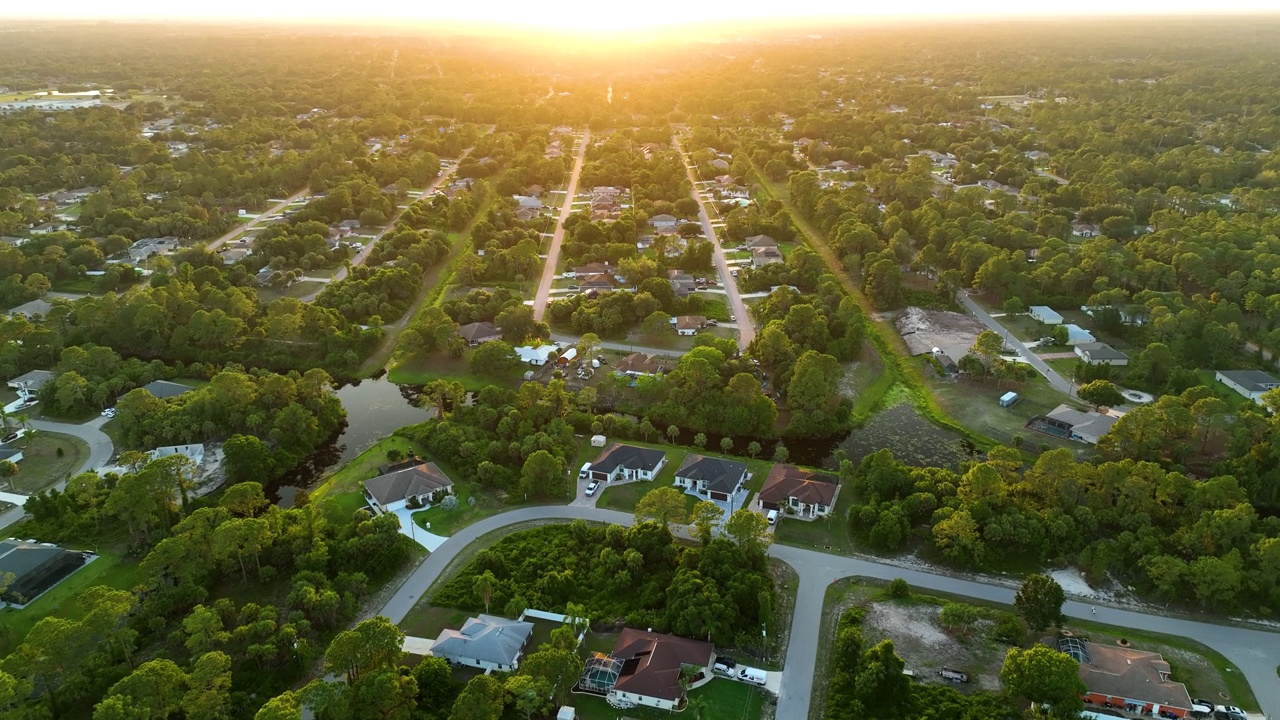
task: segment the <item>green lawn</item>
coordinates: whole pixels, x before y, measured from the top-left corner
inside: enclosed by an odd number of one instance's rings
[[[515,387],[522,381],[523,373],[531,367],[524,365],[516,365],[503,376],[495,377],[475,373],[470,370],[468,361],[472,351],[468,349],[463,356],[456,358],[442,352],[425,356],[414,354],[405,357],[389,371],[388,380],[399,384],[424,385],[436,379],[447,379],[461,383],[469,391],[478,391],[488,386],[497,384]]]
[[[69,478],[89,456],[89,447],[84,441],[69,435],[39,431],[29,441],[24,438],[16,442],[23,452],[23,459],[19,466],[19,472],[13,479],[13,485],[18,493],[34,494],[61,480]]]
[[[439,635],[440,631],[446,628],[460,628],[471,614],[467,611],[419,604],[410,611],[401,622],[399,626],[407,635],[434,639]]]
[[[512,507],[500,502],[489,494],[477,492],[474,483],[455,479],[454,491],[459,501],[459,505],[455,510],[449,511],[438,505],[413,514],[413,520],[420,527],[437,535],[450,536],[459,530],[473,523]],[[475,499],[475,505],[468,503],[471,498]],[[450,477],[458,477],[455,473]]]
[[[377,476],[379,466],[388,463],[387,452],[393,449],[398,450],[406,456],[413,454],[423,457],[424,449],[410,440],[393,435],[378,442],[332,474],[311,493],[312,501],[319,500],[327,496],[340,496],[346,493],[361,492],[359,482]],[[338,501],[348,504],[352,502],[348,499]]]
[[[1214,370],[1200,370],[1198,373],[1204,386],[1213,391],[1216,396],[1225,402],[1230,412],[1236,412],[1242,405],[1251,401],[1216,380]]]
[[[1010,444],[1014,436],[1022,436],[1024,449],[1035,450],[1043,443],[1051,448],[1067,448],[1077,451],[1086,450],[1085,446],[1028,430],[1024,426],[1034,416],[1045,414],[1069,399],[1049,385],[1045,379],[1037,374],[1033,380],[1015,386],[1006,382],[998,388],[996,381],[955,380],[946,381],[931,377],[925,381],[943,411],[971,430],[1005,444]],[[1003,393],[1012,390],[1019,393],[1020,400],[1010,408],[1000,407],[998,400]]]
[[[325,283],[313,281],[298,281],[284,289],[268,288],[260,288],[258,292],[261,300],[266,303],[286,297],[298,299],[323,289]],[[314,271],[307,274],[313,277],[320,276],[323,271]],[[328,273],[333,273],[331,269]]]
[[[706,720],[755,720],[761,717],[764,706],[766,691],[746,684],[723,678],[716,678],[705,685],[689,692],[690,701],[704,700],[707,705]],[[618,720],[622,718],[637,720],[668,720],[677,716],[670,712],[647,707],[638,707],[623,711],[613,708],[603,699],[595,696],[578,694],[572,700],[578,717],[582,720]]]
[[[120,589],[132,589],[138,570],[137,563],[123,560],[121,556],[104,551],[100,557],[85,566],[21,610],[7,608],[0,611],[0,618],[3,631],[0,635],[0,654],[7,654],[19,645],[33,626],[42,618],[48,616],[76,619],[82,616],[83,611],[73,600],[80,592],[91,586],[104,585]]]

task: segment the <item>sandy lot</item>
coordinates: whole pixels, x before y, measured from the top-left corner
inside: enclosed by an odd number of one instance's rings
[[[941,606],[922,603],[875,602],[869,605],[863,628],[865,643],[868,648],[884,639],[892,640],[897,654],[903,658],[907,669],[915,671],[918,682],[943,682],[936,673],[943,666],[964,671],[970,675],[971,681],[968,685],[957,686],[959,690],[974,689],[997,691],[1001,688],[998,675],[1006,648],[987,639],[992,623],[987,620],[980,620],[967,638],[952,637],[937,624]]]
[[[916,307],[908,307],[895,321],[895,325],[912,355],[928,354],[936,346],[956,361],[968,353],[978,335],[986,328],[981,322],[969,315],[950,311],[921,309]]]

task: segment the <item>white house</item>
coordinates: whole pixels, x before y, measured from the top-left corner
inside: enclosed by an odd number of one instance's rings
[[[479,668],[489,671],[515,671],[518,667],[519,659],[533,631],[533,623],[486,615],[481,615],[468,619],[460,630],[443,629],[429,650],[430,655],[443,658],[453,664]]]
[[[1259,404],[1263,404],[1261,396],[1268,391],[1280,387],[1280,380],[1265,372],[1258,370],[1221,370],[1215,372],[1215,379],[1241,395]]]
[[[685,670],[700,670],[703,678],[710,678],[715,656],[714,646],[708,642],[625,627],[609,656],[597,653],[586,664],[579,686],[606,695],[608,703],[620,709],[640,705],[672,711],[684,704],[686,691],[681,682]]]
[[[674,325],[678,335],[685,336],[690,336],[695,335],[706,325],[707,321],[706,317],[702,316],[679,316],[671,319],[671,324]]]
[[[666,455],[663,450],[613,443],[601,453],[591,465],[589,469],[591,479],[600,482],[611,482],[619,480],[653,480],[665,464]]]
[[[745,484],[748,478],[747,464],[743,462],[694,454],[689,454],[676,471],[674,481],[675,486],[691,490],[715,500],[730,501],[735,493]]]
[[[524,346],[513,348],[521,362],[537,366],[546,365],[554,357],[558,356],[559,352],[559,347],[554,344],[549,344],[536,347],[530,346]]]
[[[1058,325],[1063,323],[1064,319],[1060,314],[1047,306],[1039,305],[1029,307],[1029,315],[1034,319],[1042,323],[1049,325]]]
[[[793,465],[775,464],[757,496],[763,510],[784,510],[802,519],[811,520],[829,515],[834,508],[840,487],[834,479]]]
[[[1106,343],[1094,342],[1077,343],[1074,348],[1075,354],[1086,363],[1092,365],[1106,365],[1125,366],[1129,364],[1129,357],[1121,351],[1116,350]]]
[[[412,499],[414,505],[421,506],[435,502],[452,493],[454,485],[451,479],[433,462],[423,462],[415,459],[386,468],[388,472],[363,482],[365,496],[375,513],[393,512],[409,506]]]
[[[649,222],[651,226],[660,231],[664,230],[669,231],[675,230],[677,223],[677,218],[668,214],[660,214],[651,218]]]

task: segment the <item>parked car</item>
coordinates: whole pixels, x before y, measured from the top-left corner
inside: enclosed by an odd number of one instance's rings
[[[0,442],[8,443],[18,438],[20,433],[14,432],[6,435],[3,438]]]
[[[768,512],[767,519],[769,525],[775,525],[777,521],[778,517],[778,510],[774,509]]]
[[[590,497],[594,495],[600,484],[596,481],[591,481],[587,486],[585,492],[586,496]]]
[[[1225,705],[1216,705],[1214,713],[1215,720],[1247,720],[1247,716],[1243,710],[1237,706]]]
[[[567,289],[572,290],[578,290],[581,288],[577,285],[575,284],[571,284],[567,286]]]
[[[117,412],[115,408],[108,408],[103,411],[102,414],[103,417],[111,418],[115,417]]]
[[[606,356],[602,355],[598,355],[596,359],[601,365],[609,365]]]
[[[731,322],[736,322],[736,315],[731,315],[730,314],[729,319]]]

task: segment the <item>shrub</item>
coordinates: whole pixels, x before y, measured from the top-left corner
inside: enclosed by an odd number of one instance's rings
[[[885,590],[886,597],[897,599],[910,597],[910,588],[908,583],[902,578],[896,578],[889,583]]]
[[[443,499],[440,506],[447,511],[452,511],[458,508],[459,504],[459,501],[457,497],[453,495],[449,495]]]
[[[1024,632],[1022,621],[1013,612],[1001,612],[992,631],[992,635],[995,639],[1010,645],[1019,646],[1023,640]]]

